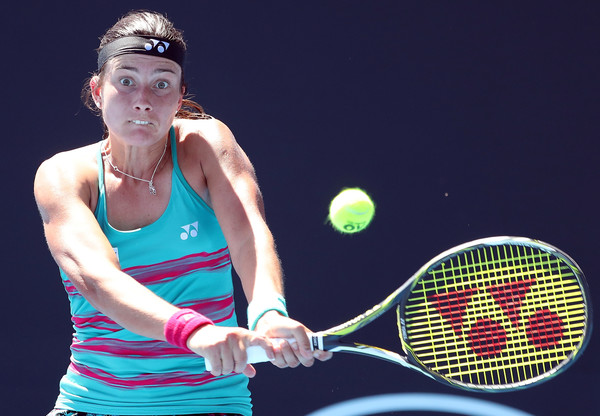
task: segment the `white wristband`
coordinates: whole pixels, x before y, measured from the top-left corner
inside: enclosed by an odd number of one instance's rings
[[[278,312],[284,316],[289,317],[286,307],[286,302],[282,295],[273,293],[272,295],[266,296],[262,296],[253,300],[248,306],[247,312],[248,322],[248,328],[251,330],[255,330],[257,324],[260,319],[266,313],[273,310]]]

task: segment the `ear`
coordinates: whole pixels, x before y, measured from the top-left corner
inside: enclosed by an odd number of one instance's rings
[[[101,109],[102,101],[100,84],[100,80],[99,76],[93,76],[90,80],[89,84],[92,98],[99,109]]]
[[[179,97],[177,110],[179,111],[181,109],[183,101],[183,97],[185,96],[186,91],[186,87],[184,86],[182,86],[181,91],[181,93]]]

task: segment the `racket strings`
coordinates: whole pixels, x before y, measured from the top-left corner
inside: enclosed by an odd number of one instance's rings
[[[433,371],[459,383],[495,386],[523,383],[556,370],[580,347],[586,324],[586,313],[582,291],[574,271],[566,262],[552,254],[534,247],[510,245],[479,247],[452,257],[428,270],[428,274],[419,280],[409,296],[405,309],[405,324],[409,348],[416,358]]]

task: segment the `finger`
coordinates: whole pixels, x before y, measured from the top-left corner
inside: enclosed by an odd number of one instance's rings
[[[292,347],[295,354],[297,358],[302,365],[306,367],[311,367],[314,363],[314,358],[313,351],[309,350],[302,349],[297,343],[292,343]]]
[[[282,341],[279,348],[280,350],[280,357],[282,361],[282,367],[289,367],[294,368],[301,364],[301,355],[299,351],[298,343],[294,341],[289,342],[287,341]]]
[[[314,350],[313,353],[314,358],[320,361],[326,361],[332,358],[333,355],[334,354],[328,351],[318,350]]]
[[[273,356],[270,360],[274,365],[280,368],[285,368],[288,366],[283,355],[282,347],[283,339],[277,338],[273,340],[272,346]]]
[[[268,338],[260,337],[256,336],[251,339],[247,346],[258,346],[262,348],[265,352],[269,360],[273,361],[275,358],[275,351],[273,343]]]
[[[216,354],[211,354],[209,357],[208,355],[204,357],[207,362],[210,362],[210,366],[211,368],[210,373],[214,376],[218,376],[222,375],[222,364],[220,356]]]
[[[304,364],[303,358],[308,361],[312,360],[314,358],[313,355],[311,340],[308,335],[306,327],[299,327],[292,330],[292,334],[297,344],[295,351],[299,353],[299,358]]]
[[[247,364],[243,372],[243,374],[250,378],[252,378],[256,375],[256,371],[253,365]]]
[[[222,373],[222,375],[230,374],[234,372],[235,364],[234,353],[232,352],[230,348],[225,349],[221,351]]]
[[[233,372],[240,373],[244,372],[247,366],[248,357],[247,356],[246,347],[245,343],[243,339],[238,339],[237,343],[232,346],[233,356]]]
[[[307,349],[305,345],[304,349],[301,344],[295,340],[290,341],[289,343],[299,363],[307,367],[311,367],[314,363],[314,354],[310,347]],[[308,339],[307,333],[303,331],[303,334],[306,339]]]

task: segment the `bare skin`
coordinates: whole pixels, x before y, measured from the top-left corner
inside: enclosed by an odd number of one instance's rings
[[[218,120],[181,120],[174,117],[182,103],[181,68],[168,59],[131,54],[119,56],[109,61],[104,78],[93,77],[90,84],[96,104],[100,108],[109,133],[105,146],[106,157],[120,170],[139,178],[149,179],[156,168],[153,181],[158,194],[150,195],[147,183],[121,175],[104,160],[105,184],[109,223],[119,230],[132,230],[152,224],[163,214],[170,197],[172,164],[170,147],[161,160],[170,127],[175,126],[178,160],[184,175],[196,193],[213,208],[227,241],[233,263],[249,302],[261,293],[283,293],[281,268],[272,235],[265,222],[263,203],[253,167],[227,127]],[[164,324],[178,309],[121,271],[118,259],[94,217],[98,196],[96,144],[58,154],[41,164],[35,179],[34,192],[43,221],[46,238],[53,257],[81,294],[97,309],[127,329],[144,336],[164,340]],[[237,372],[252,377],[256,374],[254,367],[246,364],[246,347],[260,345],[278,367],[312,366],[315,358],[326,361],[332,354],[320,351],[311,352],[305,325],[270,311],[259,321],[256,332],[244,329],[206,325],[195,331],[188,340],[188,348],[211,361],[213,376]],[[273,346],[269,338],[288,338],[296,341]]]

